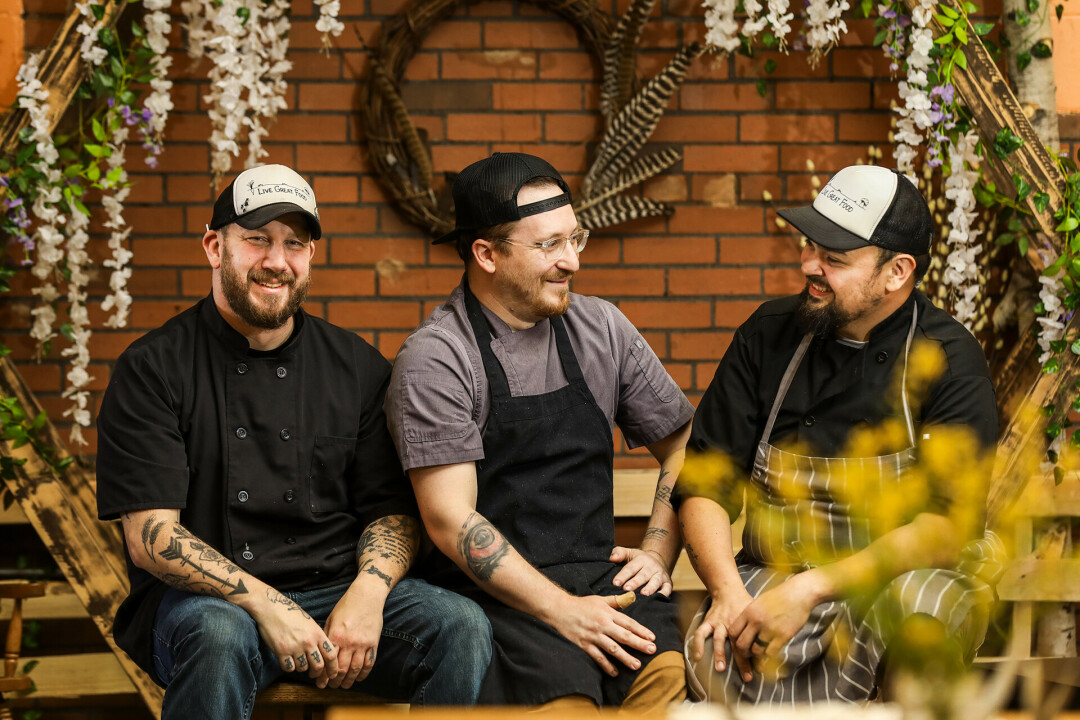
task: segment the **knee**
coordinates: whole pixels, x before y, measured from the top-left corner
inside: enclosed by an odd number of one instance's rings
[[[477,603],[464,597],[455,595],[446,602],[443,613],[440,634],[449,641],[450,647],[457,648],[464,655],[473,657],[479,662],[486,666],[491,656],[492,632],[490,623],[486,615]]]
[[[248,660],[258,654],[259,637],[256,625],[250,615],[242,609],[223,600],[208,599],[200,603],[197,612],[188,612],[176,626],[174,638],[178,650],[185,653],[197,653],[201,656],[221,660],[231,657],[240,657]]]

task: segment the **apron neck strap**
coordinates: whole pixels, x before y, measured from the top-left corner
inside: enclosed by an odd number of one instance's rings
[[[913,421],[907,395],[906,383],[909,355],[915,332],[917,326],[918,310],[918,303],[917,298],[913,298],[912,318],[905,345],[904,366],[901,385],[902,403],[911,448],[916,445]]]

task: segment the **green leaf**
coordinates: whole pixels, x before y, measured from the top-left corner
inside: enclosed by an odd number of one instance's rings
[[[873,9],[874,5],[873,0],[861,0],[860,5],[861,10],[864,18],[869,18]]]
[[[1074,354],[1080,356],[1080,340],[1075,340],[1070,346],[1070,351]],[[1074,401],[1074,406],[1078,403],[1080,403],[1080,395]],[[1080,407],[1076,407],[1075,409],[1080,410]]]
[[[40,412],[34,419],[31,424],[31,428],[36,431],[41,429],[47,421],[47,416],[44,412]]]
[[[968,38],[967,31],[965,26],[961,24],[957,24],[954,30],[957,39],[963,44],[968,44]]]
[[[106,134],[98,118],[92,118],[92,132],[94,137],[100,142],[104,142],[106,139]]]
[[[91,215],[90,211],[84,203],[80,200],[76,198],[74,201],[74,205],[75,209],[84,215],[89,216]]]
[[[124,73],[123,65],[120,62],[115,56],[110,56],[110,68],[114,77],[120,78],[123,77]]]
[[[955,20],[943,15],[939,14],[934,16],[937,21],[944,27],[951,27],[955,24]]]
[[[1015,236],[1011,233],[1002,233],[995,238],[995,243],[1002,246],[1006,245],[1012,242]]]
[[[773,33],[769,31],[765,31],[761,36],[762,42],[766,48],[770,48],[774,47],[778,45],[778,41],[776,37]]]
[[[109,48],[115,44],[116,40],[114,33],[108,28],[101,28],[98,32],[98,38],[104,48]]]
[[[1055,232],[1061,232],[1065,233],[1073,231],[1080,225],[1080,221],[1074,216],[1070,216],[1055,228]]]
[[[1050,46],[1045,41],[1040,41],[1031,47],[1030,52],[1035,58],[1044,59],[1050,58],[1053,54]]]
[[[956,65],[965,70],[967,69],[967,62],[965,54],[961,48],[957,47],[953,54],[952,60]]]
[[[139,23],[135,22],[132,22],[131,29],[132,34],[137,38],[141,38],[145,36],[145,32]]]
[[[1076,450],[1080,449],[1080,430],[1073,432],[1073,433],[1070,439],[1070,444],[1072,449]]]
[[[1020,27],[1026,27],[1030,24],[1031,20],[1030,16],[1022,10],[1017,9],[1015,13],[1015,19],[1017,23]]]
[[[1056,275],[1063,266],[1067,257],[1067,256],[1063,254],[1058,257],[1058,259],[1044,270],[1042,274],[1044,276],[1051,276]]]
[[[772,74],[776,70],[777,66],[776,61],[770,58],[764,64],[764,70],[766,74]]]
[[[960,13],[951,7],[944,4],[939,5],[942,12],[949,18],[955,20],[960,17]]]
[[[1036,13],[1038,10],[1040,5],[1039,0],[1027,0],[1026,3],[1027,11],[1032,14]]]
[[[1047,209],[1050,199],[1048,194],[1044,192],[1040,192],[1035,194],[1033,197],[1034,205],[1037,211],[1041,213]]]
[[[937,38],[934,42],[935,45],[944,45],[951,44],[953,40],[953,34],[951,31]]]
[[[70,341],[74,342],[73,326],[70,322],[61,324],[58,333]]]
[[[1016,56],[1018,70],[1022,71],[1028,67],[1032,61],[1032,57],[1030,53],[1025,51],[1020,53]]]
[[[20,130],[18,134],[19,139],[21,143],[29,143],[34,132],[34,128],[28,125]]]
[[[88,143],[84,145],[84,149],[93,157],[98,158],[106,157],[110,154],[107,148],[101,145]]]
[[[992,207],[995,203],[993,188],[988,188],[979,183],[973,188],[973,193],[978,203],[986,207]]]
[[[1057,357],[1050,357],[1044,365],[1041,370],[1045,374],[1052,374],[1057,372],[1060,368],[1060,363]],[[1056,437],[1056,433],[1055,435],[1051,435],[1051,437]]]
[[[759,79],[756,84],[756,90],[760,97],[765,98],[767,94],[767,82],[763,79]]]
[[[88,166],[86,172],[86,177],[90,182],[95,183],[99,180],[101,173],[99,166],[95,163]]]
[[[1023,235],[1018,238],[1017,243],[1019,252],[1022,256],[1026,256],[1028,251],[1029,243],[1029,239],[1027,235]]]
[[[246,23],[250,18],[251,13],[249,8],[242,6],[237,8],[236,12],[236,16],[241,18],[242,22],[242,25],[246,25]]]
[[[1056,486],[1061,485],[1065,477],[1065,472],[1063,468],[1055,465],[1053,469],[1054,482]]]
[[[874,38],[872,43],[874,47],[879,47],[887,40],[888,36],[888,30],[882,29],[877,32]]]
[[[1017,191],[1017,201],[1022,203],[1030,193],[1032,189],[1024,177],[1018,173],[1013,173],[1012,179]]]
[[[104,16],[105,9],[103,5],[90,4],[90,8],[94,16],[97,21],[101,21]]]
[[[1001,128],[994,138],[993,149],[995,154],[1000,159],[1004,159],[1009,155],[1017,150],[1024,144],[1024,140],[1018,136],[1007,126]]]
[[[1061,3],[1055,6],[1055,11],[1058,22],[1062,19],[1064,7]]]
[[[120,179],[124,171],[122,167],[116,167],[109,171],[106,176],[106,180],[111,184],[117,183]]]
[[[977,36],[983,37],[989,34],[994,29],[994,24],[979,22],[973,25],[973,28]]]

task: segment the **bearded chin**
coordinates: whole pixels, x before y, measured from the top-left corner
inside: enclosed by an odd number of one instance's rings
[[[804,334],[809,333],[816,336],[826,336],[832,334],[844,321],[834,301],[829,303],[816,303],[811,299],[808,286],[800,293],[799,302],[795,316],[796,325]]]
[[[223,263],[221,277],[223,294],[228,305],[244,322],[252,327],[267,330],[274,330],[283,326],[299,309],[305,300],[310,286],[310,274],[301,282],[291,284],[287,295],[282,302],[272,306],[257,305],[249,296],[249,284],[255,281],[250,277],[241,278],[233,270],[230,264]]]

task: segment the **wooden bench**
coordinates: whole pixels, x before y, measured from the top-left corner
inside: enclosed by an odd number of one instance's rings
[[[60,655],[31,655],[18,658],[15,676],[23,676],[28,666],[35,685],[34,692],[21,692],[16,696],[46,700],[134,695],[136,689],[114,654],[103,648],[100,652]],[[370,704],[384,701],[361,693],[337,690],[323,690],[296,683],[277,683],[257,698],[257,707],[302,707],[306,710],[331,704]],[[651,470],[617,470],[615,474],[615,517],[621,520],[647,519],[651,513],[658,471]],[[88,614],[69,584],[63,581],[41,582],[42,595],[26,602],[21,615],[26,620],[45,621],[87,619]],[[675,590],[693,593],[704,589],[683,550],[672,573]],[[0,514],[0,524],[27,524],[27,520],[16,504]],[[0,603],[0,620],[10,620],[12,610],[9,603]]]

